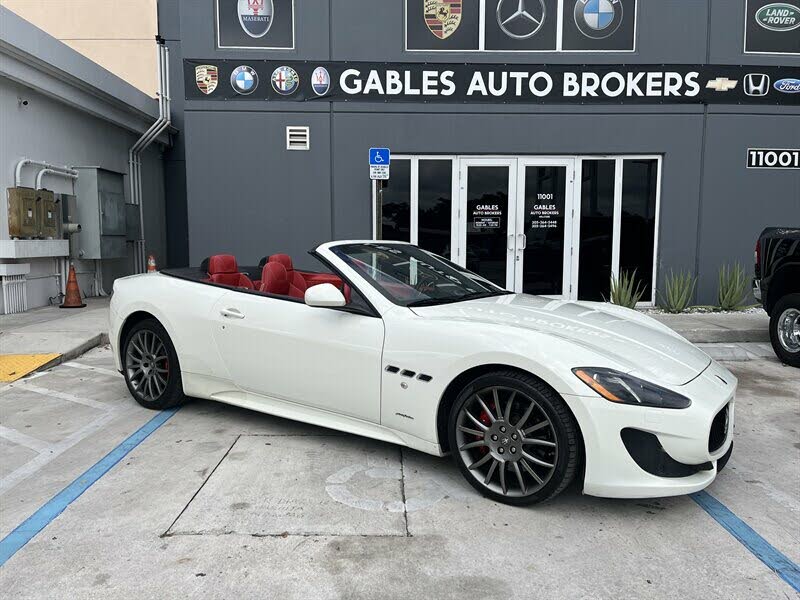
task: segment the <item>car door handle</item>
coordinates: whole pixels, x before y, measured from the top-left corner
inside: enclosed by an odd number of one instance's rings
[[[244,319],[245,317],[240,311],[234,308],[230,308],[228,309],[224,309],[220,311],[220,315],[226,318],[237,319]]]

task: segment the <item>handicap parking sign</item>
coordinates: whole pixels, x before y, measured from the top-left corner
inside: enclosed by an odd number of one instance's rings
[[[374,180],[389,180],[389,171],[391,156],[390,149],[386,148],[370,148],[369,151],[370,178]]]

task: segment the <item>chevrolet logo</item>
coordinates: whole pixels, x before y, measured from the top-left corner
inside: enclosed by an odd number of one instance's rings
[[[726,92],[735,89],[738,83],[738,80],[732,80],[725,77],[717,77],[716,79],[708,81],[706,88],[711,89],[717,92]]]

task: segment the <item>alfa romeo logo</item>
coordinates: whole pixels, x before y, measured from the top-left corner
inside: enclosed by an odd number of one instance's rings
[[[605,39],[617,31],[623,21],[623,8],[621,0],[577,0],[574,9],[574,19],[577,27],[584,36],[594,39]]]
[[[514,39],[521,40],[529,39],[538,33],[544,24],[546,17],[546,11],[544,0],[499,0],[497,7],[496,16],[499,27],[506,35]]]

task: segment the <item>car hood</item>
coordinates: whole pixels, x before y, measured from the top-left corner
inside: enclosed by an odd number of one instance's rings
[[[707,368],[711,360],[705,353],[655,320],[635,311],[608,304],[591,302],[568,302],[521,294],[514,294],[435,306],[413,308],[414,313],[424,318],[486,323],[528,330],[565,340],[604,356],[624,371],[654,382],[670,385],[685,385]],[[600,364],[576,366],[607,366]]]

